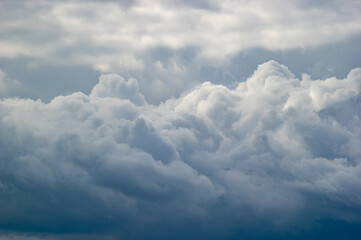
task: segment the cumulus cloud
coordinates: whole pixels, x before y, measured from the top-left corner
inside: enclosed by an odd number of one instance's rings
[[[96,97],[103,98],[108,97],[115,98],[128,99],[132,102],[139,105],[143,104],[145,101],[144,96],[139,93],[139,88],[138,83],[136,79],[132,78],[127,81],[118,75],[116,74],[110,74],[106,75],[102,75],[99,80],[99,82],[92,90],[89,97],[96,98]]]
[[[138,80],[140,91],[149,103],[157,104],[172,96],[177,98],[184,91],[204,81],[232,86],[239,80],[239,76],[247,77],[257,65],[269,59],[275,59],[288,65],[298,76],[305,71],[320,79],[331,76],[344,77],[351,68],[359,67],[360,17],[360,4],[356,1],[304,1],[291,1],[287,3],[278,0],[268,1],[215,1],[211,0],[183,1],[46,1],[0,1],[0,56],[3,70],[23,84],[23,88],[6,96],[41,98],[44,101],[48,101],[55,96],[80,90],[88,93],[94,82],[90,79],[99,73],[117,73],[126,78],[134,77]],[[85,69],[94,76],[86,76],[77,81],[70,79],[70,71],[78,71],[83,74]],[[338,59],[342,59],[341,65]]]
[[[359,223],[361,210],[360,192],[361,158],[361,107],[360,103],[361,81],[361,68],[354,69],[343,79],[331,78],[313,81],[306,73],[300,80],[285,66],[271,60],[259,66],[253,75],[233,89],[208,82],[201,84],[177,98],[172,98],[158,105],[149,104],[139,92],[137,80],[123,78],[116,74],[102,75],[89,95],[80,92],[56,97],[49,104],[39,100],[3,98],[0,102],[0,204],[0,228],[9,231],[60,233],[68,234],[111,233],[121,238],[164,237],[210,236],[217,237],[236,237],[238,232],[254,227],[260,230],[304,227],[318,219],[340,220]]]

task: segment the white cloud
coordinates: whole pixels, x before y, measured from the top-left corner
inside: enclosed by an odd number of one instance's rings
[[[136,79],[132,78],[127,81],[126,82],[123,78],[116,74],[109,74],[107,75],[102,75],[99,80],[99,83],[95,86],[90,94],[90,97],[101,97],[99,98],[110,97],[128,99],[134,103],[139,104],[144,104],[145,100],[143,96],[139,92],[139,88],[138,83]]]
[[[18,229],[34,226],[33,231],[51,231],[67,232],[69,226],[78,221],[78,233],[99,222],[113,226],[113,231],[127,232],[152,225],[179,226],[181,221],[196,220],[203,226],[226,221],[227,231],[236,231],[255,222],[265,226],[278,226],[300,225],[313,219],[328,218],[359,222],[361,207],[360,197],[361,129],[360,91],[361,69],[353,69],[345,79],[330,78],[322,80],[311,80],[306,74],[302,80],[296,78],[288,68],[272,60],[259,66],[252,76],[233,89],[205,82],[178,98],[169,99],[159,105],[150,105],[139,92],[136,79],[125,80],[117,75],[103,75],[89,96],[79,92],[54,98],[50,103],[25,99],[15,99],[5,98],[0,101],[0,142],[1,148],[0,193],[0,224],[21,219],[23,223]],[[34,211],[37,211],[37,224],[32,225]],[[18,208],[10,207],[14,200]],[[171,216],[174,221],[166,221]]]
[[[136,69],[144,68],[146,52],[157,47],[167,47],[173,49],[180,49],[188,47],[200,48],[196,58],[201,61],[219,61],[240,51],[254,47],[261,47],[274,50],[316,46],[333,42],[340,42],[360,32],[360,4],[356,1],[335,1],[327,6],[313,2],[308,4],[301,1],[238,1],[228,0],[226,1],[199,1],[199,5],[178,1],[136,1],[132,4],[126,5],[113,1],[102,2],[98,1],[87,2],[79,1],[66,2],[39,1],[10,3],[2,2],[1,43],[0,53],[5,57],[29,56],[48,61],[91,65],[98,70],[107,72],[121,68]]]

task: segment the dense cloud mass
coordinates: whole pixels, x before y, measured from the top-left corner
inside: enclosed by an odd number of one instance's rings
[[[104,0],[80,1],[20,0],[16,1],[0,1],[0,240],[19,239],[86,240],[152,239],[361,239],[361,71],[360,67],[361,55],[361,3],[357,0],[295,0],[291,1],[273,0]]]
[[[3,98],[0,103],[0,229],[7,231],[42,233],[79,238],[88,234],[119,239],[165,238],[182,239],[189,237],[225,238],[230,239],[269,231],[284,232],[301,231],[314,228],[314,223],[319,220],[343,221],[356,224],[361,222],[361,68],[352,69],[345,79],[330,78],[316,81],[305,73],[300,80],[285,66],[272,60],[263,64],[244,82],[240,82],[234,89],[206,82],[176,98],[172,98],[158,105],[149,104],[140,92],[137,80],[123,78],[116,74],[103,74],[89,95],[80,92],[56,97],[49,103],[27,99]]]

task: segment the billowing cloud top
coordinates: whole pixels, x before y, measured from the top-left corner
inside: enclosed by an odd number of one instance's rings
[[[299,79],[304,71],[316,78],[324,79],[333,76],[343,79],[352,68],[360,67],[361,52],[361,5],[359,1],[351,0],[314,1],[298,0],[289,1],[273,0],[225,0],[221,1],[207,0],[158,0],[62,1],[40,0],[20,1],[0,1],[0,68],[7,76],[0,78],[0,97],[10,97],[39,98],[47,102],[56,96],[78,91],[88,94],[97,80],[99,74],[116,73],[125,78],[133,77],[137,79],[139,89],[148,103],[157,104],[171,97],[178,97],[184,92],[203,82],[220,83],[228,87],[234,87],[240,79],[245,80],[260,63],[273,59],[288,66]]]
[[[80,92],[56,97],[49,103],[27,99],[5,98],[0,101],[0,228],[9,231],[62,234],[114,234],[118,239],[171,238],[207,237],[235,239],[239,236],[245,236],[255,227],[259,233],[272,229],[297,231],[320,219],[345,221],[359,223],[361,214],[361,150],[361,68],[354,69],[343,79],[330,78],[322,80],[312,80],[305,74],[300,80],[285,66],[272,60],[259,66],[253,75],[233,89],[224,86],[206,82],[176,98],[172,98],[158,105],[148,104],[138,89],[137,79],[126,80],[115,74],[102,75],[89,95]]]

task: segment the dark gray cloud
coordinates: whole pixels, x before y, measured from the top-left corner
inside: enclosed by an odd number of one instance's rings
[[[272,239],[292,238],[309,234],[313,237],[328,231],[336,223],[340,228],[339,233],[351,229],[358,238],[361,212],[360,191],[361,127],[360,116],[361,68],[354,69],[343,79],[331,78],[313,81],[308,74],[299,79],[285,66],[271,60],[261,65],[249,78],[232,89],[224,85],[205,82],[176,98],[171,98],[158,105],[149,104],[141,94],[136,79],[126,80],[115,74],[102,75],[98,83],[89,94],[78,92],[63,96],[58,96],[48,103],[28,99],[2,98],[0,104],[0,227],[4,232],[2,239],[11,239],[12,234],[26,239],[37,238],[71,239],[91,236],[106,239],[145,239],[223,238],[236,239],[242,237]]]

